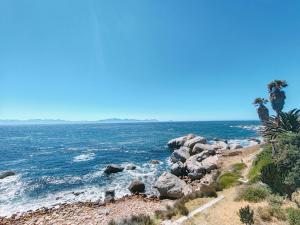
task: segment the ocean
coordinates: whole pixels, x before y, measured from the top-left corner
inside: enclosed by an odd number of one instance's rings
[[[68,124],[46,125],[0,125],[0,172],[10,170],[15,171],[16,175],[0,180],[0,216],[9,216],[14,213],[37,209],[43,207],[54,207],[62,203],[70,203],[82,201],[96,201],[103,198],[105,189],[116,189],[116,197],[121,197],[129,193],[127,188],[133,179],[142,179],[146,184],[146,193],[156,193],[152,186],[156,179],[164,170],[168,170],[170,165],[169,161],[170,151],[166,145],[170,139],[192,133],[203,136],[211,140],[215,137],[239,143],[245,146],[249,145],[249,138],[258,138],[257,128],[260,122],[252,121],[218,121],[214,122],[164,122],[104,124]],[[111,163],[124,165],[133,164],[137,166],[137,170],[128,170],[107,176],[103,173],[105,166]],[[149,160],[160,160],[160,164],[151,164]]]

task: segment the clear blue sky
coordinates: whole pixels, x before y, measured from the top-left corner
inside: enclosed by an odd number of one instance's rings
[[[78,120],[93,120],[113,117],[126,118],[154,118],[162,120],[199,120],[256,119],[256,112],[251,103],[255,97],[267,97],[266,83],[274,79],[286,79],[290,85],[287,89],[287,97],[286,109],[300,106],[300,1],[264,0],[215,0],[61,0],[0,0],[0,119],[21,119],[44,118]]]

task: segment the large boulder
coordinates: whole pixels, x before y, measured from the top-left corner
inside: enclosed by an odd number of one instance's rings
[[[195,135],[193,134],[189,134],[189,135],[176,138],[169,141],[167,145],[168,145],[169,148],[173,149],[177,149],[183,146],[186,141],[191,139],[195,137]]]
[[[135,180],[130,184],[129,188],[128,188],[131,193],[143,193],[145,190],[145,185],[142,181],[136,180]]]
[[[175,175],[176,176],[183,176],[187,175],[186,169],[184,165],[181,161],[174,163],[171,167],[171,173]]]
[[[185,182],[174,175],[170,173],[166,172],[164,172],[158,179],[154,186],[159,192],[161,198],[176,199],[178,199],[182,197],[189,192],[189,187]]]
[[[0,179],[3,179],[10,176],[14,176],[15,174],[15,172],[11,171],[6,171],[0,174]]]
[[[181,147],[180,149],[174,151],[171,155],[171,160],[174,164],[175,163],[179,161],[184,162],[190,157],[189,150],[190,152],[189,148],[185,147]]]
[[[186,161],[185,165],[187,169],[189,178],[193,180],[201,179],[204,175],[212,170],[217,168],[218,157],[216,156],[212,156],[215,154],[215,150],[209,151],[208,150],[191,157]]]
[[[194,146],[199,143],[204,144],[208,143],[206,142],[208,141],[204,138],[205,137],[197,136],[189,140],[187,140],[184,144],[184,146],[189,148],[193,149]]]
[[[104,171],[104,173],[109,174],[113,173],[122,172],[124,169],[125,168],[115,164],[110,164],[112,165],[108,165]]]
[[[214,150],[214,146],[207,144],[198,143],[191,149],[190,150],[190,155],[193,155],[198,154],[206,150]]]

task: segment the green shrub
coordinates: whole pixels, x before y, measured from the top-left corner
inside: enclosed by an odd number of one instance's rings
[[[287,211],[289,224],[292,225],[300,225],[300,209],[290,208],[288,208]]]
[[[231,187],[239,183],[239,181],[238,181],[241,177],[240,175],[235,172],[225,172],[225,173],[221,175],[218,179],[218,182],[221,188],[224,189]]]
[[[234,172],[239,172],[245,168],[247,167],[245,163],[237,163],[233,165],[232,164],[232,168]]]
[[[286,133],[279,136],[276,142],[275,147],[277,152],[274,158],[274,162],[264,166],[261,170],[262,173],[261,180],[265,183],[269,185],[273,192],[278,193],[282,195],[286,195],[290,196],[300,185],[300,134],[290,133]]]
[[[265,187],[260,185],[255,184],[253,185],[247,185],[243,187],[239,190],[237,200],[244,200],[250,202],[259,202],[264,200],[270,195],[270,191]]]
[[[279,220],[281,220],[285,221],[287,219],[286,216],[285,210],[280,207],[270,207],[269,209],[272,216],[278,219]]]
[[[250,225],[254,224],[254,211],[250,209],[249,205],[245,207],[240,209],[239,212],[240,220],[243,224]]]
[[[272,194],[272,196],[271,194],[268,198],[268,202],[271,207],[281,207],[282,203],[283,205],[284,198],[281,196]]]
[[[153,220],[149,217],[151,216],[143,215],[136,215],[138,216],[133,216],[129,218],[126,218],[122,220],[117,222],[113,220],[112,220],[107,224],[110,225],[153,225],[155,224]]]
[[[271,145],[266,145],[263,150],[263,151],[259,153],[256,157],[256,159],[253,163],[248,175],[249,181],[250,183],[254,183],[260,180],[261,175],[261,171],[263,167],[271,163],[272,163],[272,149]]]

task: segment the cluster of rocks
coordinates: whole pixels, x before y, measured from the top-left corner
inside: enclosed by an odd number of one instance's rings
[[[216,139],[210,143],[208,142],[206,138],[192,134],[191,134],[173,139],[168,142],[168,146],[172,151],[170,158],[172,164],[170,173],[166,172],[161,175],[155,185],[160,194],[160,197],[174,199],[180,198],[192,190],[190,185],[185,182],[186,180],[191,182],[198,181],[204,187],[208,186],[212,183],[216,173],[216,169],[218,169],[218,165],[219,153],[224,152],[227,150],[234,150],[244,148],[238,144],[230,144],[226,141]]]

